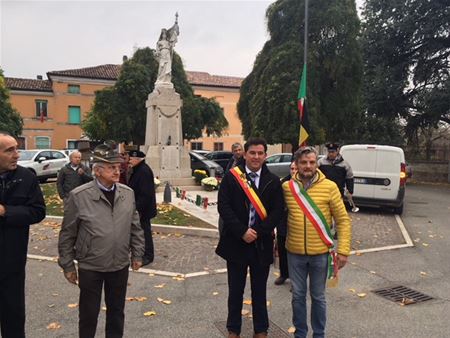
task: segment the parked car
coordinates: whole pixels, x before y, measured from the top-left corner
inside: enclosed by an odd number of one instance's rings
[[[207,174],[211,177],[215,177],[222,178],[224,174],[224,170],[223,169],[220,165],[213,161],[208,159],[202,155],[197,153],[198,152],[190,151],[191,165],[192,173],[196,170],[198,169],[205,170]]]
[[[341,148],[340,152],[352,168],[354,176],[354,187],[353,200],[356,205],[384,207],[389,207],[394,208],[394,212],[398,214],[402,214],[404,201],[406,178],[407,178],[405,157],[402,149],[397,147],[380,145],[346,145]]]
[[[277,153],[279,154],[274,154],[269,156],[266,158],[266,162],[267,166],[272,173],[280,177],[281,178],[287,176],[290,172],[290,166],[293,157],[291,153]]]
[[[51,149],[33,149],[31,150],[19,150],[20,157],[19,158],[18,164],[23,167],[27,168],[35,174],[38,178],[41,183],[45,183],[48,178],[56,178],[59,170],[66,164],[69,162],[69,158],[63,151]]]
[[[212,160],[222,166],[223,170],[225,171],[227,166],[230,159],[233,155],[233,153],[229,151],[213,151],[204,155],[207,159]]]

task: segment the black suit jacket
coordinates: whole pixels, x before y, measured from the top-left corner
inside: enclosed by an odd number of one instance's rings
[[[156,201],[154,181],[154,176],[152,171],[145,161],[141,161],[138,165],[134,167],[130,178],[128,184],[129,187],[133,189],[135,196],[136,204],[136,208],[139,214],[140,218],[144,221],[148,221],[156,216],[157,212],[156,205]]]
[[[278,177],[270,172],[267,167],[263,165],[258,189],[255,188],[262,202],[266,209],[268,216],[264,221],[259,220],[253,227],[258,234],[258,238],[255,242],[247,244],[242,237],[248,229],[250,202],[235,178],[230,172],[226,173],[221,183],[218,196],[218,209],[220,216],[223,220],[223,228],[220,235],[220,239],[216,251],[218,255],[227,260],[237,262],[246,262],[250,253],[256,246],[259,261],[263,265],[270,265],[273,261],[273,230],[280,221],[284,208],[284,200],[280,181]],[[242,172],[245,172],[245,166],[239,166]]]
[[[0,204],[5,205],[6,212],[4,216],[0,216],[0,277],[6,273],[17,272],[24,271],[28,246],[29,234],[29,225],[40,222],[45,216],[45,203],[36,175],[29,170],[18,165],[17,169],[9,172],[4,179],[0,179]]]

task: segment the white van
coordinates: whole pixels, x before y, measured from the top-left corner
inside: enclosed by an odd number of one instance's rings
[[[356,205],[392,207],[395,213],[400,214],[403,212],[403,202],[405,193],[406,173],[406,165],[404,153],[402,149],[397,147],[381,145],[346,145],[341,147],[340,153],[345,160],[349,163],[352,168],[354,176],[354,190],[353,199]]]

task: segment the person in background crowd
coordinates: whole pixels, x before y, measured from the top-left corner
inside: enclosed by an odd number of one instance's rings
[[[277,227],[277,248],[279,260],[280,276],[274,280],[274,285],[282,285],[289,277],[287,258],[287,252],[285,247],[287,232],[287,209],[280,223]],[[283,178],[281,181],[282,184],[288,181],[296,175],[297,169],[295,162],[290,163],[290,174]]]
[[[69,156],[70,162],[62,167],[58,174],[57,181],[57,190],[59,195],[61,199],[65,200],[70,192],[70,191],[79,186],[92,180],[91,172],[90,169],[81,163],[81,153],[78,151],[73,151]]]
[[[325,145],[328,151],[327,156],[323,158],[318,161],[319,170],[330,180],[336,183],[339,189],[342,197],[344,196],[345,188],[348,190],[348,194],[352,195],[354,188],[354,179],[352,169],[350,165],[343,158],[339,153],[340,145],[337,143],[328,143]]]
[[[119,182],[127,185],[128,183],[129,178],[131,175],[132,170],[129,166],[129,152],[125,150],[120,154],[120,155],[122,159]]]
[[[227,172],[232,168],[245,162],[243,156],[243,149],[241,144],[239,143],[234,143],[232,146],[231,150],[233,154],[228,163],[226,168],[226,172]]]
[[[106,315],[105,337],[122,337],[124,330],[124,310],[131,255],[131,268],[136,271],[141,267],[144,250],[144,235],[139,220],[139,216],[136,210],[133,190],[127,186],[119,183],[120,167],[122,160],[112,149],[105,145],[100,145],[94,150],[93,163],[94,180],[72,190],[69,194],[64,211],[64,216],[58,242],[59,257],[58,262],[63,269],[65,278],[71,283],[78,284],[80,289],[79,306],[79,338],[95,338],[103,287],[105,291]],[[78,260],[78,274],[74,261]]]
[[[228,285],[229,290],[227,328],[229,333],[228,338],[234,338],[239,337],[241,331],[243,298],[248,268],[250,269],[254,338],[266,337],[269,326],[266,298],[266,289],[270,265],[273,261],[273,231],[275,227],[279,223],[283,213],[284,205],[280,180],[268,170],[265,164],[267,145],[265,140],[260,138],[249,138],[244,147],[244,164],[236,166],[226,173],[221,183],[218,195],[218,210],[223,221],[223,225],[216,253],[227,261]]]
[[[129,161],[132,171],[128,184],[133,190],[135,194],[136,203],[136,207],[139,213],[141,226],[144,230],[145,242],[145,250],[143,258],[143,266],[147,265],[153,262],[154,258],[154,246],[152,237],[151,222],[151,218],[155,217],[157,213],[154,180],[154,176],[152,170],[145,162],[145,155],[142,151],[134,150],[129,153]]]
[[[30,225],[37,223],[45,218],[46,206],[36,175],[29,170],[18,165],[17,162],[19,158],[18,145],[16,139],[6,132],[0,131],[0,330],[2,338],[25,338],[25,269],[27,258]]]
[[[306,298],[308,276],[311,299],[311,324],[314,338],[325,338],[326,308],[325,288],[327,278],[337,278],[338,269],[345,267],[351,246],[351,222],[336,184],[329,180],[325,176],[317,167],[317,151],[312,147],[301,147],[294,155],[294,159],[298,172],[290,181],[283,183],[283,188],[288,214],[286,247],[287,251],[289,275],[292,285],[292,295],[293,323],[295,327],[295,338],[306,338],[308,332]],[[336,228],[339,235],[337,250],[331,237],[330,226],[333,217],[336,223]]]

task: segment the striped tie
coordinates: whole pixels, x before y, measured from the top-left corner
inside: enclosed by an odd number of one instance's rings
[[[256,211],[253,205],[253,204],[250,203],[249,221],[249,226],[250,228],[255,225],[256,219]],[[257,176],[257,174],[253,172],[251,172],[248,174],[252,182],[254,183]]]

